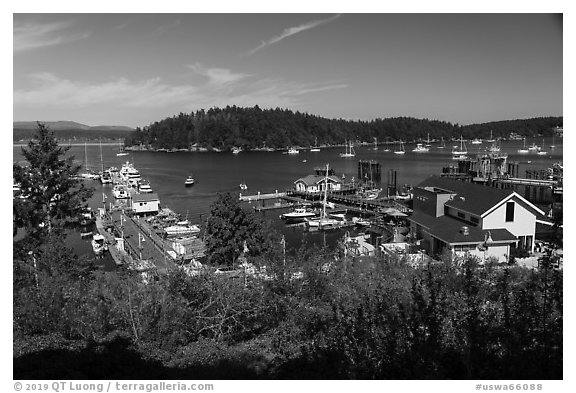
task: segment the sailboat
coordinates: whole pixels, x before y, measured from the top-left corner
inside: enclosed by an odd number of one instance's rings
[[[425,147],[429,147],[427,148],[431,147],[429,135],[429,133],[427,133],[427,142],[425,146]]]
[[[375,151],[378,150],[377,138],[376,137],[372,138],[374,139],[374,146],[373,150]]]
[[[317,142],[317,138],[315,138],[315,146],[309,150],[311,151],[309,152],[320,152],[320,148],[318,146]]]
[[[536,145],[535,140],[528,149],[530,151],[538,151],[539,149],[540,148]]]
[[[457,156],[465,155],[467,154],[467,150],[463,139],[461,135],[460,142],[460,147],[453,150],[452,153],[454,155],[459,155]]]
[[[129,153],[124,150],[124,147],[122,139],[119,143],[119,149],[120,147],[119,153],[115,154],[118,156],[125,156],[129,154]]]
[[[522,149],[518,149],[517,152],[521,154],[526,154],[530,151],[526,148],[526,139],[525,137],[523,138],[524,144],[523,142],[523,147]]]
[[[346,148],[345,153],[340,153],[340,157],[355,157],[355,153],[351,142],[349,141],[346,146]]]
[[[394,154],[400,155],[404,155],[405,154],[405,150],[402,141],[399,141],[399,149],[394,151]]]
[[[552,145],[550,145],[550,149],[553,150],[554,150],[556,146],[555,145],[555,137],[553,134],[553,138]]]
[[[495,142],[495,139],[493,139],[492,129],[490,132],[490,138],[486,140],[486,142],[491,143]]]
[[[99,141],[100,154],[101,164],[100,180],[102,184],[110,184],[113,182],[109,171],[104,172],[103,160],[102,155],[102,151],[101,138]]]
[[[87,145],[85,141],[85,159],[84,172],[80,174],[80,177],[84,179],[95,180],[93,179],[98,179],[101,177],[100,176],[94,173],[93,172],[93,171],[88,169],[87,150]]]
[[[537,148],[539,149],[538,150],[537,154],[541,156],[542,156],[549,154],[545,151],[541,148],[544,147],[544,140],[543,138],[542,142],[542,147]]]
[[[429,149],[428,147],[424,147],[422,143],[418,143],[416,147],[416,148],[413,149],[412,152],[420,153],[424,153],[429,151]]]
[[[324,185],[324,189],[323,206],[320,218],[316,219],[309,218],[305,218],[306,222],[309,227],[313,227],[317,229],[328,229],[333,228],[338,226],[340,222],[336,219],[330,218],[326,215],[327,198],[328,184],[329,168],[329,164],[326,164],[326,172]]]
[[[439,149],[443,149],[447,146],[445,146],[445,143],[442,136],[441,139],[441,145],[436,147]]]

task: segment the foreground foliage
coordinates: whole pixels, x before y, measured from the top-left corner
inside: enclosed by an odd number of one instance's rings
[[[546,268],[538,271],[515,267],[504,268],[482,267],[469,260],[411,268],[401,261],[372,258],[360,260],[346,259],[318,250],[303,251],[298,259],[288,257],[284,262],[280,250],[270,250],[253,262],[267,266],[267,277],[228,278],[209,273],[191,277],[177,270],[144,285],[139,275],[127,272],[108,273],[91,270],[55,239],[36,256],[41,272],[36,278],[26,262],[27,253],[15,253],[14,276],[14,324],[15,378],[108,378],[112,376],[141,378],[261,378],[492,379],[562,379],[562,272]],[[41,373],[33,364],[43,364]]]

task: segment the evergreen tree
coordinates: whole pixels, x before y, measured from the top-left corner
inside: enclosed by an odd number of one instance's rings
[[[71,148],[59,146],[52,132],[43,123],[38,123],[36,138],[30,141],[27,148],[22,148],[22,153],[29,166],[22,166],[16,162],[13,166],[13,173],[14,181],[19,184],[23,198],[14,198],[14,226],[26,228],[28,234],[40,238],[62,224],[65,218],[76,216],[85,209],[88,198],[92,195],[93,190],[89,189],[76,178],[81,166],[73,164],[74,157],[65,157],[66,152]]]

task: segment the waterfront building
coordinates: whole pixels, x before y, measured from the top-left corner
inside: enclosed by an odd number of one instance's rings
[[[131,196],[132,204],[131,202],[132,208],[135,214],[146,214],[144,215],[153,214],[158,214],[160,207],[160,202],[157,193],[148,193],[146,194],[135,194]]]
[[[341,190],[343,182],[342,179],[337,176],[333,175],[328,176],[315,174],[316,175],[309,175],[305,177],[299,179],[294,182],[296,191],[301,192],[318,193],[323,192],[326,183],[329,191],[337,191]]]
[[[414,188],[414,214],[410,217],[412,237],[420,242],[430,255],[440,254],[446,247],[456,255],[470,254],[478,257],[482,260],[492,257],[501,262],[507,262],[512,248],[517,247],[533,253],[536,223],[546,220],[544,212],[514,191],[498,189],[437,176],[431,176]]]

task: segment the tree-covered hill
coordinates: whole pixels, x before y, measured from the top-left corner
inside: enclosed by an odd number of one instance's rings
[[[317,141],[319,145],[328,145],[343,144],[347,140],[372,143],[376,137],[379,142],[401,140],[406,141],[425,140],[429,135],[431,139],[443,139],[459,138],[461,134],[466,139],[479,137],[488,138],[491,131],[494,137],[507,137],[512,131],[522,135],[531,136],[540,134],[551,135],[553,127],[562,125],[563,117],[551,117],[520,120],[510,120],[462,126],[443,121],[402,117],[358,121],[339,119],[330,119],[287,109],[262,109],[257,106],[248,108],[229,106],[223,108],[202,109],[195,112],[179,114],[153,123],[142,128],[137,128],[126,140],[127,145],[147,145],[153,148],[187,148],[195,144],[208,148],[229,149],[234,146],[240,146],[246,148],[258,148],[262,147],[285,148],[291,146],[312,146]]]

